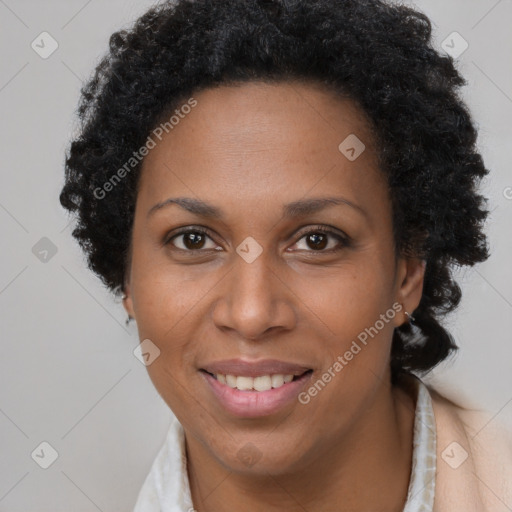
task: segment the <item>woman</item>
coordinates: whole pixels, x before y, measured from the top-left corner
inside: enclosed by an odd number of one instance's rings
[[[90,267],[116,295],[122,293],[125,310],[137,322],[142,356],[155,387],[176,417],[139,495],[135,511],[400,511],[511,510],[512,454],[509,437],[498,433],[496,421],[487,423],[441,397],[419,379],[457,348],[440,320],[458,305],[462,293],[451,275],[453,265],[473,265],[489,257],[482,226],[487,213],[476,187],[487,171],[476,149],[476,132],[469,113],[456,91],[464,82],[449,57],[439,55],[431,46],[431,24],[421,12],[375,0],[313,1],[183,0],[152,8],[129,29],[112,34],[109,52],[84,90],[79,111],[83,127],[69,149],[61,204],[79,217],[73,234],[86,252]]]

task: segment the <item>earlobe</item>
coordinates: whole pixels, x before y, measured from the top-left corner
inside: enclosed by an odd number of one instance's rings
[[[403,316],[397,314],[396,321],[398,326],[410,321],[410,317],[413,316],[413,312],[418,306],[421,300],[423,289],[424,279],[426,268],[426,261],[418,258],[409,258],[401,260],[399,267],[399,271],[397,275],[397,283],[399,287],[397,293],[397,300],[403,307],[402,311]]]
[[[125,310],[128,315],[129,319],[134,318],[135,318],[131,293],[129,285],[125,285],[124,289],[124,293],[122,297],[123,305],[123,306]]]

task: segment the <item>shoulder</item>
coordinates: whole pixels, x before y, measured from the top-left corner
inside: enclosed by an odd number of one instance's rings
[[[492,512],[510,511],[512,507],[512,430],[501,422],[498,416],[487,411],[463,408],[427,385],[431,397],[437,432],[437,483],[439,498],[439,503],[451,503],[456,495],[458,500],[466,502],[470,510]]]

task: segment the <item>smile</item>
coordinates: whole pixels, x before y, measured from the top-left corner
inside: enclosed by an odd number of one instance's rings
[[[249,376],[237,376],[220,374],[212,375],[212,376],[222,383],[234,389],[237,389],[243,391],[255,391],[260,392],[278,388],[300,377],[292,374],[283,375],[283,374],[264,375],[253,378]]]
[[[254,377],[241,375],[221,374],[213,374],[203,370],[199,372],[204,378],[208,387],[216,401],[229,413],[238,417],[258,417],[267,416],[278,412],[293,403],[298,403],[298,396],[311,378],[312,370],[308,370],[299,375],[287,374],[270,374]]]

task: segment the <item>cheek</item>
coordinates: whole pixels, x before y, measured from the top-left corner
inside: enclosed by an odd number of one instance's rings
[[[187,399],[186,384],[193,371],[193,360],[199,341],[194,334],[198,317],[203,318],[206,313],[203,309],[206,305],[205,294],[210,287],[208,283],[200,284],[191,279],[184,270],[180,272],[176,266],[162,265],[141,257],[134,257],[132,267],[132,289],[139,339],[143,340],[148,339],[160,350],[158,358],[147,368],[149,375],[158,391],[172,408],[179,407],[179,402]]]
[[[139,340],[149,339],[159,350],[159,356],[146,368],[154,386],[167,404],[179,418],[183,422],[187,416],[187,411],[196,406],[193,392],[188,383],[193,381],[195,371],[194,362],[200,343],[196,333],[198,315],[203,317],[205,313],[202,309],[205,303],[200,301],[204,295],[197,285],[190,284],[189,280],[183,279],[183,274],[152,271],[139,274],[139,280],[134,282],[133,292],[137,299],[136,309]]]
[[[389,359],[396,312],[390,294],[383,292],[378,283],[369,283],[363,288],[359,279],[340,281],[340,286],[332,287],[329,291],[310,293],[308,297],[308,305],[310,309],[319,312],[314,324],[320,329],[317,338],[318,352],[322,354],[323,366],[303,396],[301,403],[307,403],[311,417],[324,416],[324,424],[343,426],[367,407],[376,390],[385,378],[389,369]],[[327,436],[329,428],[325,427]]]
[[[331,273],[313,280],[302,275],[293,285],[294,291],[301,299],[302,303],[306,306],[305,311],[309,311],[308,315],[314,317],[316,322],[326,333],[344,340],[353,339],[366,328],[374,325],[381,315],[392,309],[393,297],[393,284],[390,277],[392,270],[389,265],[380,261],[376,258],[354,258],[352,262],[344,263]]]
[[[151,334],[166,338],[183,330],[187,316],[197,316],[197,310],[205,300],[205,294],[215,283],[214,272],[206,272],[198,273],[193,265],[188,266],[172,264],[159,254],[149,255],[143,253],[139,256],[134,255],[132,266],[132,291],[134,299],[134,306],[138,326],[147,337]]]
[[[313,407],[327,407],[329,403],[338,403],[348,408],[357,407],[357,402],[361,397],[370,395],[371,391],[388,370],[389,364],[389,357],[396,313],[393,307],[394,300],[393,287],[393,258],[386,259],[378,256],[385,253],[381,246],[380,250],[369,250],[338,269],[331,277],[316,281],[314,287],[306,278],[300,286],[300,295],[307,306],[304,310],[314,323],[317,331],[317,341],[324,365],[323,372],[328,374],[324,377],[329,381],[326,392],[322,391],[322,396]],[[360,390],[354,395],[354,389]],[[316,377],[322,378],[321,374]]]
[[[198,323],[198,317],[203,318],[206,312],[201,309],[205,306],[204,295],[199,288],[176,277],[161,277],[157,280],[140,281],[136,309],[138,333],[141,340],[150,339],[160,350],[159,364],[150,369],[161,373],[166,372],[171,376],[179,376],[191,365],[187,364],[193,360],[193,352],[199,342],[194,333]],[[133,294],[138,292],[136,287]]]

